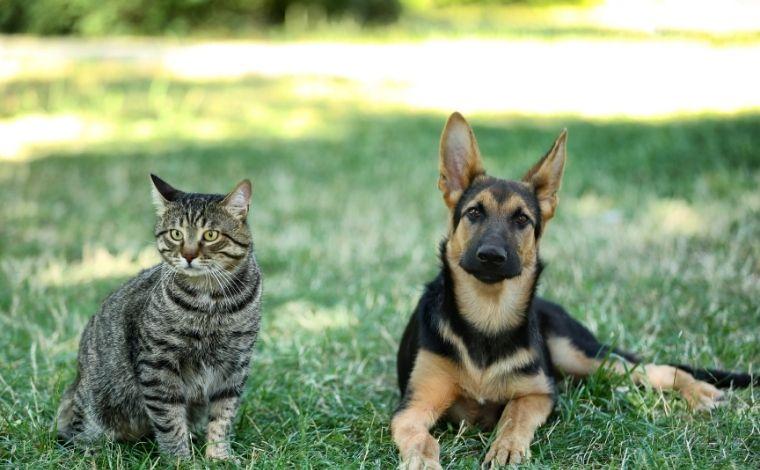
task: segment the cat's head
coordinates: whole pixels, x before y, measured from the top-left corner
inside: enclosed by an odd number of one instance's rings
[[[247,217],[251,195],[251,184],[249,180],[242,180],[228,195],[188,193],[176,189],[155,175],[151,174],[153,199],[157,212],[157,220],[155,230],[157,248],[164,261],[181,273],[190,276],[212,275],[220,271],[234,271],[237,266],[244,262],[249,254],[252,240],[247,221]]]

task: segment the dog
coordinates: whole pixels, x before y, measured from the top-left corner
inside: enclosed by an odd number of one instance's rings
[[[497,433],[484,461],[493,465],[516,464],[528,459],[535,430],[548,419],[556,400],[555,377],[563,375],[581,378],[591,375],[606,363],[615,373],[628,374],[636,384],[648,384],[655,389],[678,391],[693,410],[710,409],[718,405],[724,394],[717,387],[746,387],[754,380],[750,375],[712,370],[693,370],[685,366],[645,364],[632,354],[599,343],[592,333],[560,306],[534,295],[542,268],[538,250],[541,237],[557,209],[559,191],[566,160],[567,130],[563,130],[548,152],[518,181],[506,180],[486,175],[473,131],[461,113],[451,114],[441,135],[439,188],[449,212],[449,233],[440,246],[441,271],[427,286],[401,338],[397,359],[398,381],[402,399],[391,421],[392,437],[400,453],[402,468],[439,468],[439,445],[429,430],[441,417],[459,424],[462,420]]]

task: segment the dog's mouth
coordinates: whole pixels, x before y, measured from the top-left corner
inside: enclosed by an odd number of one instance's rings
[[[503,281],[512,279],[520,276],[521,270],[514,272],[496,271],[481,269],[469,269],[464,263],[460,263],[460,267],[479,281],[486,284],[496,284]]]

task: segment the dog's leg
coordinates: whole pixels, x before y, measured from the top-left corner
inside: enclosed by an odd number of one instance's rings
[[[725,395],[714,386],[706,382],[695,379],[692,375],[673,366],[653,364],[649,363],[635,369],[631,372],[631,376],[635,383],[647,384],[658,390],[673,390],[681,394],[693,410],[709,410],[718,406]],[[623,373],[632,368],[632,364],[615,363],[613,366],[616,371]]]
[[[538,394],[536,395],[528,395],[513,399],[508,402],[502,414],[496,429],[496,437],[490,449],[485,458],[485,463],[490,463],[501,465],[521,463],[530,457],[530,446],[536,429],[545,422],[552,410],[554,402],[550,395]]]
[[[394,441],[400,452],[402,467],[412,470],[427,468],[432,469],[439,469],[439,445],[435,438],[428,431],[456,399],[458,390],[453,372],[453,365],[449,360],[424,350],[419,350],[404,399],[391,421],[391,430]]]
[[[645,364],[639,365],[623,358],[614,360],[609,366],[616,372],[622,374],[630,373],[630,376],[635,383],[648,385],[658,390],[672,390],[680,393],[693,410],[704,410],[711,409],[719,405],[724,394],[714,386],[706,382],[695,379],[690,373],[669,365]],[[592,374],[603,365],[603,360],[591,356],[585,351],[575,345],[571,339],[566,337],[549,337],[547,343],[553,364],[561,373],[578,377],[585,377]]]

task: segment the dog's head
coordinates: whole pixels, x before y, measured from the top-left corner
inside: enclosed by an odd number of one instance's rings
[[[538,263],[538,244],[542,233],[557,208],[559,189],[566,157],[566,130],[561,133],[549,151],[518,181],[501,179],[486,175],[473,131],[461,114],[453,113],[448,120],[442,134],[440,148],[440,177],[438,185],[451,212],[451,224],[447,247],[447,258],[454,269],[460,269],[484,284],[495,285],[521,276],[526,269],[533,273]]]

